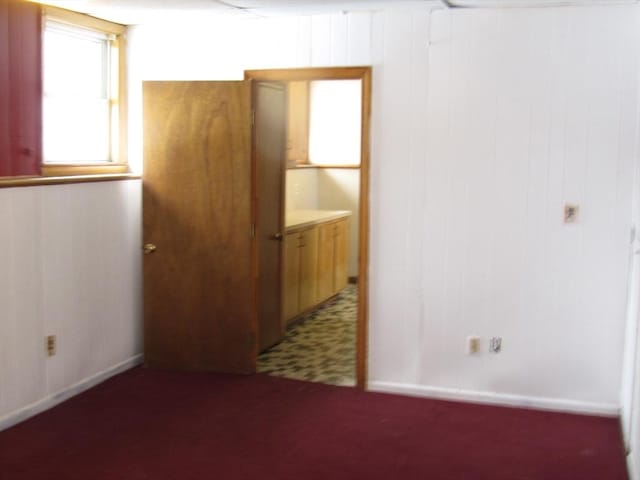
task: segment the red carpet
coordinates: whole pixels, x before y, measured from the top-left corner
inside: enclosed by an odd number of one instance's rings
[[[120,480],[161,479],[300,479],[545,480],[627,480],[619,426],[616,419],[531,411],[358,392],[352,389],[293,381],[260,375],[248,377],[210,374],[184,374],[137,368],[116,377],[28,421],[0,433],[0,480],[50,479]]]

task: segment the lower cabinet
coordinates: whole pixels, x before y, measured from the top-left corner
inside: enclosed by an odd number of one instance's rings
[[[299,232],[286,234],[284,239],[283,272],[283,319],[285,321],[297,315],[299,310],[299,275],[300,263],[299,240]]]
[[[310,309],[334,295],[347,285],[348,277],[348,218],[322,223],[285,234],[283,277],[284,284],[283,315],[285,322]]]
[[[312,228],[299,232],[299,254],[300,264],[299,268],[298,311],[301,312],[311,308],[316,303],[317,287],[318,246],[318,228]]]

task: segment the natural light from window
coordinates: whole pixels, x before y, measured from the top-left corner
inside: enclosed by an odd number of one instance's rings
[[[44,98],[43,109],[43,146],[45,163],[91,163],[112,161],[112,143],[117,140],[112,138],[111,79],[114,72],[111,66],[110,36],[104,33],[47,20],[45,29],[43,51]]]
[[[361,121],[362,89],[361,80],[323,80],[310,82],[309,154],[309,163],[319,165],[359,165],[361,153]]]

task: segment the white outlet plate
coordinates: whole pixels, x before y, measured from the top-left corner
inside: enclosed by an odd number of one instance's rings
[[[480,352],[480,337],[478,336],[468,336],[466,340],[466,353],[469,355],[476,354]]]

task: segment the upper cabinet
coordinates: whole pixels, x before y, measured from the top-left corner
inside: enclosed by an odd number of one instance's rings
[[[42,86],[41,47],[42,36],[41,29],[41,10],[38,4],[16,0],[0,1],[0,176],[39,175],[41,159]]]
[[[287,134],[287,166],[291,167],[301,164],[305,164],[309,163],[309,154],[308,150],[309,140],[309,81],[293,81],[288,83],[288,111]]]

